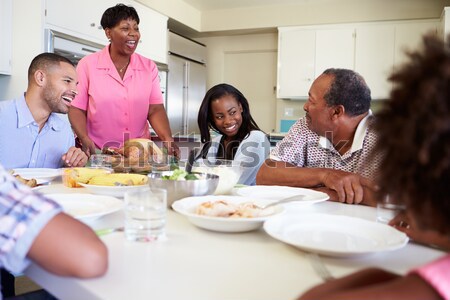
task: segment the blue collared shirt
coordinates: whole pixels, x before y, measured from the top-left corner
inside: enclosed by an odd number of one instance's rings
[[[63,166],[62,155],[66,153],[71,146],[74,146],[74,135],[70,127],[70,123],[54,113],[51,114],[40,132],[38,124],[35,121],[25,101],[24,94],[22,97],[12,100],[4,101],[0,101],[0,162],[6,169],[15,168],[58,168]]]

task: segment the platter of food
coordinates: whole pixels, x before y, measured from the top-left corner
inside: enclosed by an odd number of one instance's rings
[[[38,183],[48,182],[61,175],[61,170],[59,169],[43,168],[14,168],[12,174],[15,175],[19,175],[23,178],[29,180],[34,179],[38,181]]]
[[[231,196],[200,196],[196,197],[189,197],[176,201],[172,204],[172,208],[177,212],[187,217],[191,223],[201,228],[214,231],[225,232],[243,232],[255,230],[261,227],[264,221],[283,212],[283,206],[273,206],[265,209],[264,207],[269,201],[253,199],[247,197]]]

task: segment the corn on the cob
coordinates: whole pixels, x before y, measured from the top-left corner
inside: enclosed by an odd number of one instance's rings
[[[80,182],[83,183],[87,183],[91,178],[97,175],[106,174],[111,172],[108,170],[103,169],[83,168],[71,168],[69,169],[65,169],[63,175],[63,183],[65,186],[72,187],[82,187],[76,183]]]
[[[148,177],[144,175],[136,174],[115,173],[113,174],[108,174],[95,176],[91,178],[88,182],[88,184],[95,185],[109,186],[126,185],[145,185],[148,181]]]

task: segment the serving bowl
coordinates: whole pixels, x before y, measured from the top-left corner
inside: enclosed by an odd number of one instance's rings
[[[212,174],[208,174],[196,172],[192,172],[200,178],[196,180],[175,180],[163,179],[163,176],[168,176],[172,175],[173,171],[167,171],[165,172],[148,174],[149,182],[150,187],[165,189],[167,192],[167,203],[168,207],[171,207],[172,203],[177,200],[187,197],[192,196],[201,196],[211,194],[215,191],[219,183],[219,176]]]
[[[194,163],[193,170],[195,172],[200,172],[204,173],[213,174],[219,176],[219,182],[217,187],[213,194],[217,195],[221,195],[230,194],[235,185],[238,183],[244,169],[243,168],[240,161],[218,159],[210,160],[204,159],[198,161]]]

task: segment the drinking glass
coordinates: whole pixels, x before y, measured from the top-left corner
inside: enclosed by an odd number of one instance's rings
[[[110,155],[102,154],[94,154],[90,156],[90,166],[94,168],[112,168],[112,158]]]
[[[163,189],[150,188],[146,188],[130,191],[125,193],[125,235],[127,239],[131,241],[149,242],[165,239],[166,212],[167,208],[167,192]]]
[[[392,219],[394,219],[396,215],[405,209],[405,206],[401,204],[396,203],[389,195],[386,195],[383,200],[377,203],[377,222],[388,224]]]

